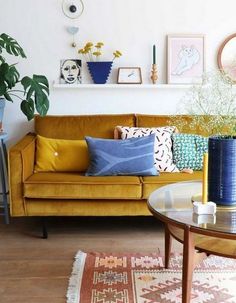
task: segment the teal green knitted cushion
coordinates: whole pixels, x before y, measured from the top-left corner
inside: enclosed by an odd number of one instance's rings
[[[180,171],[181,170],[185,168],[189,168],[195,170],[202,170],[203,162],[203,154],[207,152],[208,150],[208,138],[200,136],[201,135],[185,134],[174,134],[172,135],[173,145],[173,158],[174,162]]]

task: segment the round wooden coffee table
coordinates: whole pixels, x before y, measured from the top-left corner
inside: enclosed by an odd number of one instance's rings
[[[154,216],[165,223],[165,267],[168,268],[171,249],[171,241],[172,237],[183,244],[183,259],[182,282],[182,303],[189,303],[190,299],[192,283],[192,276],[194,268],[203,258],[211,254],[232,258],[236,258],[236,212],[235,208],[218,207],[215,216],[211,215],[203,215],[199,216],[193,213],[192,201],[192,197],[201,194],[202,184],[199,180],[195,182],[182,182],[176,183],[162,187],[154,191],[150,196],[148,200],[148,205],[149,209]]]

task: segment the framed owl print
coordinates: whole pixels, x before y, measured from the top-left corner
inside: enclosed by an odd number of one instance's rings
[[[204,71],[205,67],[205,39],[204,35],[167,35],[167,84],[186,84],[201,83],[202,79],[202,75]]]

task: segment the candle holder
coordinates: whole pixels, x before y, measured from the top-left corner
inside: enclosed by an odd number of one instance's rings
[[[199,201],[194,201],[193,204],[193,213],[200,215],[214,215],[216,212],[216,205],[215,203],[210,201],[206,203],[201,202],[203,201],[197,202]]]
[[[155,84],[157,83],[158,77],[157,68],[157,64],[152,64],[151,77],[152,83]]]
[[[216,212],[216,203],[209,201],[208,200],[208,153],[205,153],[203,156],[203,171],[202,190],[201,201],[194,201],[193,204],[193,213],[200,215],[210,215],[210,214],[214,215]]]

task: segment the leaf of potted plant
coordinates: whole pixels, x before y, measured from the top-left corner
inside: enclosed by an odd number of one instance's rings
[[[89,71],[94,83],[97,84],[104,84],[107,82],[112,66],[114,60],[122,55],[120,51],[116,50],[117,51],[113,52],[113,56],[114,56],[112,61],[100,61],[100,58],[102,54],[101,49],[104,45],[102,42],[98,42],[95,46],[95,51],[93,48],[93,43],[89,42],[84,46],[85,47],[78,51],[78,53],[84,55]]]
[[[35,111],[43,116],[46,115],[49,108],[49,102],[48,98],[49,94],[49,86],[48,81],[46,77],[42,75],[33,75],[32,78],[27,76],[20,78],[20,74],[16,68],[16,64],[8,64],[3,56],[3,51],[11,55],[26,58],[24,51],[15,39],[4,33],[0,34],[0,95],[1,105],[5,104],[5,100],[12,102],[14,97],[15,97],[21,100],[21,104],[20,106],[22,111],[26,116],[28,120],[31,120],[34,116]],[[17,85],[22,84],[23,90],[19,89]],[[2,122],[1,115],[0,115],[0,119]]]

